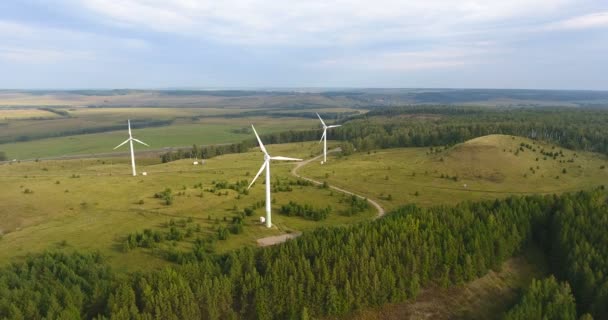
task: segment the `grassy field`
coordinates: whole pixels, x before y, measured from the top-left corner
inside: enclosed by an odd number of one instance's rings
[[[281,119],[281,121],[264,117],[252,117],[250,118],[229,119],[221,118],[217,119],[213,118],[199,121],[195,123],[187,122],[177,122],[170,126],[137,129],[133,130],[134,136],[150,145],[150,149],[137,144],[137,148],[155,150],[171,147],[181,147],[185,146],[230,143],[239,142],[243,140],[252,138],[251,134],[238,132],[237,129],[248,128],[253,123],[261,134],[281,131],[316,128],[317,123],[312,119],[291,118]],[[50,157],[70,155],[114,152],[113,148],[128,137],[125,122],[125,130],[52,138],[16,143],[0,144],[0,150],[5,152],[10,159],[30,159],[42,157]]]
[[[43,110],[32,108],[24,108],[22,109],[0,109],[0,120],[18,120],[38,118],[50,119],[60,117],[56,114],[45,110]]]
[[[493,199],[518,194],[554,193],[584,189],[605,184],[608,179],[608,162],[606,156],[582,152],[575,152],[524,138],[499,135],[492,135],[474,139],[450,148],[421,148],[391,149],[368,153],[359,153],[346,157],[331,156],[326,164],[313,163],[299,171],[302,175],[342,187],[378,200],[388,210],[408,203],[414,203],[425,206],[440,204],[453,204],[466,200]],[[545,152],[563,152],[555,158],[541,154],[541,149]]]
[[[0,242],[0,262],[5,263],[29,253],[54,248],[98,250],[109,257],[111,264],[120,270],[134,270],[157,267],[167,263],[155,250],[137,248],[126,253],[121,250],[121,245],[128,234],[148,228],[163,231],[170,220],[191,219],[190,225],[200,224],[202,230],[193,237],[173,244],[187,251],[195,237],[205,238],[215,234],[218,227],[228,225],[243,209],[263,200],[264,189],[261,181],[255,184],[248,195],[240,195],[234,190],[215,188],[214,182],[225,181],[231,183],[252,178],[264,160],[258,149],[248,153],[226,155],[207,160],[204,165],[194,166],[189,159],[162,164],[156,159],[141,159],[138,163],[138,172],[147,171],[147,176],[131,177],[128,159],[96,159],[26,162],[0,165],[0,169],[4,190],[0,195],[0,227],[4,234]],[[278,192],[273,194],[273,221],[277,228],[267,229],[257,223],[259,216],[264,215],[263,208],[256,209],[254,214],[246,218],[243,233],[230,236],[228,240],[216,242],[212,248],[217,252],[223,252],[246,245],[253,246],[258,238],[294,231],[306,231],[322,226],[348,224],[370,219],[376,214],[372,209],[350,217],[340,213],[347,208],[337,193],[311,186],[294,186],[292,192]],[[334,209],[326,220],[312,221],[297,217],[288,217],[278,214],[278,208],[291,200],[321,208],[330,206]],[[318,143],[298,143],[282,145],[271,145],[267,147],[271,154],[307,158],[320,152]],[[290,180],[295,181],[289,172],[294,164],[277,162],[272,165],[273,185],[278,179],[282,185]],[[170,187],[174,195],[173,205],[166,205],[153,195]]]
[[[30,107],[22,107],[0,108],[0,151],[4,151],[9,159],[29,159],[69,155],[113,152],[112,148],[124,138],[126,129],[116,129],[126,127],[126,119],[149,123],[148,127],[139,129],[135,133],[143,140],[151,144],[154,151],[167,147],[181,147],[195,144],[215,144],[239,142],[250,137],[237,130],[254,124],[266,133],[280,131],[318,128],[319,124],[313,113],[318,112],[343,113],[364,112],[366,111],[338,106],[289,108],[259,103],[245,106],[239,103],[234,106],[218,107],[104,107],[94,108],[71,106],[54,107],[63,115]],[[282,116],[283,113],[312,114],[307,118],[288,115]],[[83,134],[83,130],[95,130],[99,133]],[[258,114],[246,114],[251,111]],[[3,96],[0,92],[0,103]]]

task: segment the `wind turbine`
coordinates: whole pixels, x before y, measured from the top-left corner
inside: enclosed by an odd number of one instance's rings
[[[122,146],[128,142],[130,143],[131,165],[132,163],[132,175],[135,176],[137,175],[136,172],[135,162],[134,155],[133,141],[135,141],[139,143],[149,147],[149,145],[139,140],[132,137],[131,129],[130,124],[130,120],[128,120],[128,128],[129,138],[122,143],[115,147],[114,150]]]
[[[342,125],[333,125],[327,126],[323,120],[318,113],[316,113],[323,126],[323,134],[319,142],[323,141],[324,145],[323,150],[323,156],[324,158],[322,164],[326,163],[327,159],[326,160],[327,148],[327,129],[336,128],[336,127],[340,127]]]
[[[253,130],[258,141],[261,150],[264,154],[264,162],[260,169],[250,184],[248,188],[249,189],[260,175],[265,168],[266,170],[266,179],[265,183],[266,195],[266,220],[265,218],[266,227],[269,228],[272,226],[271,219],[271,206],[270,183],[270,160],[289,161],[302,161],[302,159],[293,158],[278,156],[273,157],[269,155],[262,142],[255,129],[252,125]]]

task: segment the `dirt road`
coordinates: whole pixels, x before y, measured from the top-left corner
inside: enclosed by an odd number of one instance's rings
[[[329,188],[349,195],[353,195],[363,199],[366,199],[370,204],[376,208],[377,212],[377,218],[381,217],[385,215],[385,210],[375,201],[371,199],[344,189],[334,186],[329,185]],[[319,181],[310,178],[304,177],[298,174],[298,170],[302,167],[310,163],[311,162],[319,160],[323,156],[321,155],[318,156],[298,163],[297,163],[295,167],[291,170],[292,175],[297,177],[311,182],[317,185],[322,185],[323,183]],[[329,153],[333,153],[342,151],[338,148],[327,151]]]
[[[258,239],[257,242],[259,246],[269,246],[285,242],[286,241],[298,237],[302,233],[290,233],[286,234]],[[363,196],[341,188],[334,186],[329,185],[329,188],[348,195],[353,195],[360,198],[365,199],[373,206],[376,208],[377,212],[376,218],[379,218],[385,215],[385,211],[380,204],[373,200],[369,198]],[[320,159],[323,155],[320,155],[313,158],[303,161],[297,163],[295,167],[291,170],[291,174],[298,178],[306,180],[311,182],[317,185],[322,185],[323,183],[319,181],[309,178],[302,176],[297,171],[302,167],[312,162]],[[333,153],[342,151],[338,148],[327,151],[329,153]]]

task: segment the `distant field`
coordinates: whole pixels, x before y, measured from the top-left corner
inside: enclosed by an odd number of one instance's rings
[[[295,108],[253,107],[179,107],[114,107],[92,108],[71,106],[55,107],[61,115],[51,112],[27,107],[0,108],[0,151],[5,152],[10,159],[27,159],[68,155],[112,152],[111,148],[125,136],[126,119],[131,119],[135,126],[139,123],[139,129],[134,129],[142,141],[148,139],[154,151],[165,147],[181,147],[195,144],[217,144],[242,141],[246,136],[233,131],[255,124],[263,131],[270,132],[318,128],[320,123],[314,118],[314,112],[335,114],[340,113],[349,114],[366,111],[342,107]]]
[[[453,204],[466,200],[494,199],[516,194],[557,193],[594,187],[604,184],[608,181],[608,159],[604,156],[596,154],[572,151],[523,138],[498,135],[492,135],[475,139],[438,152],[431,152],[429,148],[391,149],[368,153],[359,153],[346,157],[330,157],[327,164],[312,163],[299,172],[303,175],[360,193],[379,200],[381,204],[390,210],[404,204],[413,203],[425,206],[440,204]],[[556,152],[563,151],[563,156],[545,158],[540,152],[542,148],[546,152]],[[527,144],[536,151],[523,147],[524,151],[518,151],[521,143]]]
[[[264,159],[258,149],[248,153],[227,155],[210,159],[202,166],[193,166],[189,159],[160,165],[156,159],[144,159],[138,162],[138,172],[147,171],[148,176],[130,177],[129,159],[43,161],[0,165],[0,176],[3,182],[3,191],[0,195],[0,227],[4,234],[0,242],[0,262],[5,263],[30,252],[37,252],[48,248],[85,249],[99,250],[110,257],[111,263],[120,270],[135,270],[159,266],[167,263],[151,249],[137,249],[124,253],[120,249],[126,235],[144,229],[167,230],[162,226],[171,219],[193,218],[192,225],[201,224],[202,230],[199,236],[214,234],[217,227],[229,224],[234,217],[246,207],[264,199],[263,179],[252,187],[250,194],[237,199],[237,192],[230,190],[204,191],[214,187],[213,183],[224,180],[231,183],[241,180],[251,180]],[[321,226],[342,225],[370,219],[377,213],[372,209],[351,217],[339,213],[346,209],[339,194],[312,186],[294,187],[293,192],[278,192],[273,194],[273,222],[279,228],[268,230],[257,222],[264,211],[260,207],[251,217],[247,217],[243,234],[229,236],[228,240],[217,242],[213,247],[217,253],[243,246],[253,246],[258,238],[283,233],[288,230],[305,231]],[[278,208],[290,200],[319,207],[331,206],[333,210],[328,219],[316,222],[297,217],[288,217],[278,214]],[[282,145],[271,145],[267,148],[272,154],[307,158],[320,152],[318,143],[298,143]],[[272,177],[281,181],[296,180],[289,173],[292,163],[272,163]],[[170,187],[176,195],[172,205],[166,206],[152,195]],[[175,244],[186,251],[191,244],[191,239]],[[202,182],[202,189],[193,187]]]
[[[28,108],[26,109],[0,109],[0,120],[17,120],[37,118],[43,118],[47,119],[52,118],[58,118],[59,116],[55,113],[43,110],[32,108]]]
[[[137,149],[157,150],[169,147],[180,147],[187,146],[239,142],[243,140],[252,138],[251,134],[238,133],[234,131],[254,124],[261,134],[280,131],[315,128],[317,124],[313,119],[287,118],[279,121],[262,117],[254,117],[254,118],[224,119],[223,118],[202,120],[197,123],[176,123],[170,126],[147,128],[132,130],[135,137],[151,145],[150,149],[144,146],[137,145]],[[0,151],[4,151],[10,159],[28,159],[44,157],[52,157],[70,155],[114,152],[113,148],[127,138],[126,121],[125,122],[125,130],[52,138],[16,143],[0,144]],[[119,151],[129,150],[124,148]]]

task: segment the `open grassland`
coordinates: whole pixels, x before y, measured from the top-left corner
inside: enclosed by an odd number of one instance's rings
[[[278,93],[259,91],[226,91],[222,92],[204,91],[171,92],[163,91],[119,90],[88,91],[32,91],[28,92],[6,91],[0,91],[0,106],[68,106],[72,107],[87,106],[119,107],[123,106],[146,107],[165,107],[169,106],[186,107],[200,107],[215,106],[225,108],[262,107],[305,106],[335,106],[352,105],[358,102],[344,96],[329,96],[311,93],[285,92]]]
[[[146,128],[133,130],[133,136],[149,144],[150,148],[137,144],[136,149],[158,150],[166,148],[190,146],[194,144],[201,145],[229,143],[233,143],[252,138],[248,130],[253,122],[261,134],[291,130],[316,128],[317,123],[310,119],[292,118],[287,118],[280,121],[264,117],[253,117],[236,119],[212,118],[195,122],[177,122],[170,126]],[[16,143],[0,144],[0,150],[5,152],[10,159],[29,159],[45,157],[51,157],[80,154],[106,153],[113,152],[113,148],[127,138],[126,121],[125,122],[125,130],[51,138]],[[122,150],[128,150],[124,146]]]
[[[98,250],[107,255],[114,266],[121,270],[134,270],[157,267],[166,263],[159,249],[137,248],[124,253],[122,246],[127,235],[147,228],[166,232],[171,219],[178,221],[188,220],[189,227],[200,226],[191,238],[166,244],[187,251],[196,237],[207,239],[216,235],[218,227],[226,227],[245,209],[264,199],[264,189],[261,178],[246,195],[227,188],[217,187],[216,183],[224,181],[231,185],[242,180],[251,180],[263,162],[262,154],[256,149],[248,153],[226,155],[206,160],[204,165],[193,166],[191,159],[162,164],[156,159],[138,159],[138,172],[146,171],[148,176],[131,177],[128,159],[95,159],[27,162],[0,165],[0,173],[3,183],[3,191],[0,195],[0,227],[4,234],[0,242],[0,262],[5,263],[31,252],[37,252],[50,248]],[[264,208],[256,208],[253,215],[245,217],[243,233],[231,234],[227,240],[218,240],[211,245],[214,252],[223,252],[243,246],[254,245],[256,239],[288,232],[305,231],[323,226],[348,224],[370,219],[376,214],[372,208],[350,217],[343,213],[347,208],[339,193],[313,186],[293,186],[293,191],[273,192],[273,222],[277,227],[269,230],[258,223],[259,216],[264,215]],[[300,217],[287,217],[278,213],[278,208],[290,201],[311,205],[317,208],[333,207],[328,219],[318,221],[306,220]],[[281,145],[271,145],[267,147],[271,154],[307,158],[320,152],[318,143],[297,143]],[[297,180],[289,173],[294,164],[275,161],[272,165],[273,185],[287,186],[289,181]],[[172,189],[173,203],[169,206],[153,196],[167,188]]]
[[[302,175],[340,187],[376,199],[389,210],[410,202],[425,206],[440,204],[453,204],[466,200],[494,199],[516,194],[557,193],[580,190],[605,184],[608,179],[608,162],[605,156],[591,153],[576,152],[529,139],[500,135],[484,136],[449,148],[419,148],[391,149],[368,153],[358,153],[345,157],[331,156],[326,164],[312,163],[299,171]],[[556,157],[545,155],[550,152]]]

